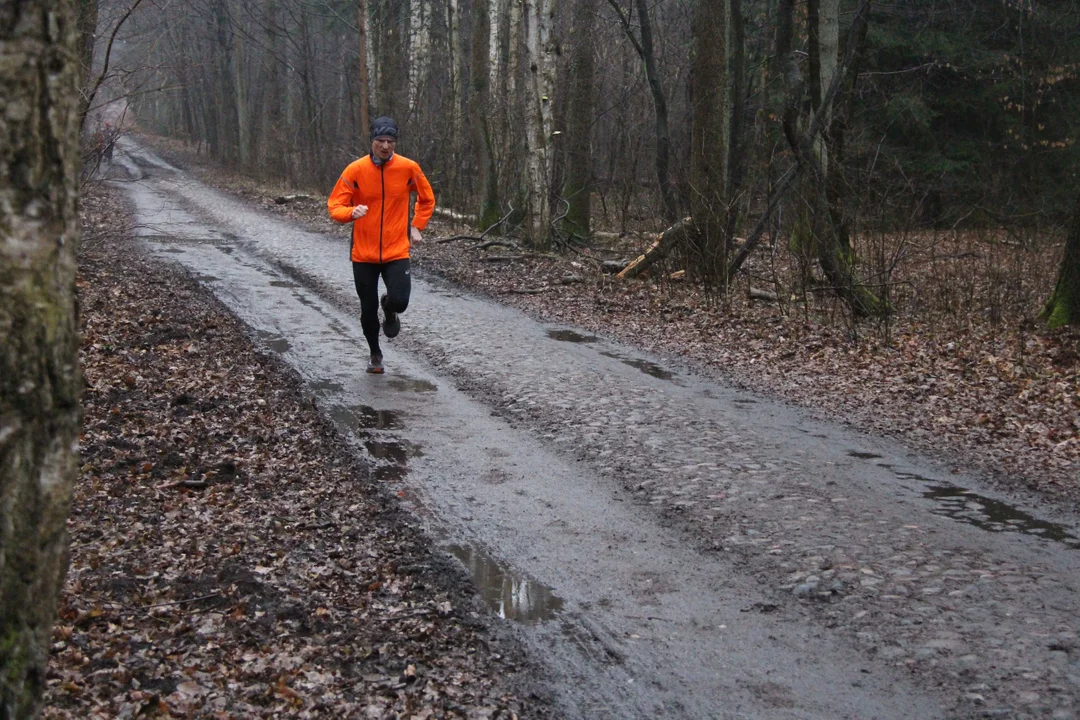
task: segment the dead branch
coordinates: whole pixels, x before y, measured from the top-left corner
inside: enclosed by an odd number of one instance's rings
[[[511,289],[504,291],[504,294],[533,295],[540,294],[548,291],[551,288],[524,288],[520,289]]]
[[[629,279],[635,277],[659,260],[666,256],[669,251],[677,244],[686,239],[688,235],[694,231],[693,220],[688,217],[679,221],[664,231],[647,251],[629,264],[617,275],[617,279]]]

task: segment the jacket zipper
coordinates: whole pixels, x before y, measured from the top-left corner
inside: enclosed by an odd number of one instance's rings
[[[382,200],[380,208],[380,229],[379,252],[379,263],[382,264],[383,260],[383,230],[385,214],[385,162],[379,166],[381,175],[381,184]]]

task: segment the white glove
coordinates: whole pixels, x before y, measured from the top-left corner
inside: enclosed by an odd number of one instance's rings
[[[420,230],[414,226],[410,226],[410,240],[413,242],[421,242],[423,238]]]
[[[362,205],[358,205],[354,207],[351,213],[351,218],[355,220],[362,217],[366,215],[368,211],[368,206]]]

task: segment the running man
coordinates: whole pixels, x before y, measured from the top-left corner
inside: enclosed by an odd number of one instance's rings
[[[411,288],[409,251],[411,242],[420,242],[435,205],[433,192],[418,163],[395,153],[398,131],[396,122],[388,117],[378,117],[371,124],[371,154],[348,164],[327,201],[331,218],[340,223],[353,222],[351,254],[354,282],[361,304],[361,325],[370,350],[370,361],[366,372],[380,374],[384,372],[382,351],[379,342],[379,306],[383,311],[382,331],[388,339],[395,337],[401,328],[399,316],[408,307]],[[417,194],[414,219],[409,225],[409,199],[412,192]],[[381,275],[387,291],[379,298],[378,280]]]

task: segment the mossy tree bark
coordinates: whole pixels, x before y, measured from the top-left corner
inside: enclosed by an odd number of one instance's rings
[[[1063,258],[1060,267],[1057,281],[1054,291],[1044,308],[1043,317],[1049,326],[1053,328],[1069,325],[1080,325],[1080,196],[1078,196],[1072,215]]]
[[[5,98],[0,127],[0,350],[0,718],[34,717],[39,710],[56,601],[67,566],[66,520],[76,471],[80,381],[75,298],[75,250],[78,240],[77,193],[80,54],[77,0],[37,0],[6,5],[0,25],[0,97]]]

